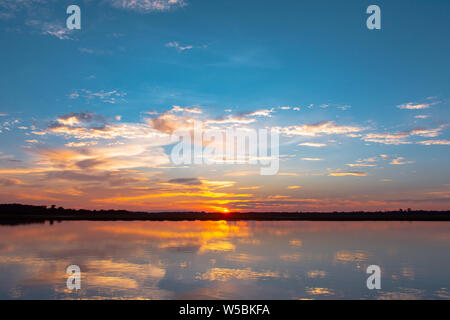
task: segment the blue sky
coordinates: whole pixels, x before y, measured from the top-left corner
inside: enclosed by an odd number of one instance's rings
[[[209,189],[213,181],[229,182],[220,193],[237,196],[239,188],[260,187],[249,196],[253,208],[297,210],[305,209],[394,208],[408,206],[419,208],[449,208],[449,104],[450,44],[447,39],[450,26],[448,1],[216,1],[144,0],[64,1],[5,1],[0,1],[0,89],[2,173],[0,200],[39,203],[53,201],[68,206],[86,207],[131,205],[115,201],[131,190],[162,184],[177,178],[199,178],[202,192]],[[120,166],[105,155],[106,147],[119,142],[125,148],[148,143],[137,138],[117,136],[109,140],[93,135],[75,136],[72,123],[67,130],[53,130],[72,114],[83,127],[82,114],[89,114],[108,128],[129,130],[156,130],[151,119],[169,120],[167,115],[175,115],[174,106],[201,110],[202,119],[246,118],[252,127],[278,127],[281,133],[281,154],[285,156],[279,171],[291,174],[267,178],[249,175],[229,176],[230,171],[248,172],[249,168],[220,168],[190,167],[185,169],[161,168],[168,163],[159,162],[143,165],[145,159],[155,154],[150,147],[138,154],[143,157],[135,165]],[[193,199],[181,195],[187,186],[172,185],[170,190],[180,202],[176,208],[210,208],[203,196]],[[65,26],[66,9],[72,3],[81,7],[82,29],[69,31]],[[366,8],[372,4],[381,6],[382,30],[368,30]],[[158,211],[163,207],[159,201],[146,199],[135,207]],[[123,183],[122,189],[112,188],[108,179],[118,174],[132,180]],[[109,166],[81,168],[79,159],[108,162]],[[157,157],[166,157],[171,145],[158,144]],[[272,202],[274,196],[290,197],[292,205]],[[221,206],[236,210],[249,208],[236,206],[237,200]],[[183,112],[176,117],[186,120],[196,114]],[[270,110],[265,116],[250,116],[258,110]],[[92,188],[102,189],[94,198],[88,196]],[[72,179],[76,173],[91,175],[80,179]],[[92,130],[92,118],[84,130]],[[81,142],[87,150],[72,146]],[[323,201],[316,207],[311,199]],[[62,184],[68,190],[57,191]]]

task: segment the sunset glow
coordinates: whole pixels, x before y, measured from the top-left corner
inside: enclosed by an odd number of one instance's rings
[[[410,21],[400,4],[388,3],[386,11],[400,13],[385,17],[386,30],[369,31],[365,25],[366,14],[359,5],[330,3],[327,11],[312,1],[277,7],[276,19],[269,2],[262,1],[255,17],[251,3],[241,3],[238,10],[220,0],[212,6],[184,2],[166,2],[155,11],[150,2],[109,1],[85,3],[86,18],[80,30],[69,30],[61,23],[67,14],[50,1],[6,3],[0,3],[1,42],[7,44],[0,54],[2,64],[0,106],[0,202],[63,206],[68,208],[140,210],[145,211],[204,211],[208,212],[388,210],[402,208],[444,210],[450,205],[450,119],[450,91],[446,75],[450,71],[448,42],[428,35],[439,34],[448,24],[448,19],[434,18],[442,24],[410,25],[413,43],[406,42],[401,25]],[[232,129],[255,134],[271,129],[279,135],[279,168],[274,175],[261,175],[262,162],[271,159],[270,153],[250,155],[246,163],[234,163],[227,158],[205,153],[199,163],[175,164],[172,158],[174,147],[173,134],[178,130],[193,133],[197,122],[202,124],[201,134],[213,129],[222,134]],[[224,134],[223,139],[193,141],[192,148],[204,150],[208,147],[234,148]],[[263,143],[259,140],[249,147],[259,148]],[[243,19],[233,15],[242,11]]]

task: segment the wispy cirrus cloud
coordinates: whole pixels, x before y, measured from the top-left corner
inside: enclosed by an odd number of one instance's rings
[[[77,99],[81,97],[86,99],[88,101],[95,100],[93,99],[98,99],[102,102],[106,103],[115,104],[119,100],[124,101],[124,98],[128,93],[117,90],[112,90],[108,91],[104,90],[97,91],[93,91],[86,89],[80,89],[82,90],[77,90],[69,94],[68,97],[71,99]]]
[[[179,43],[175,41],[167,43],[166,44],[165,46],[171,48],[175,48],[177,51],[182,52],[184,51],[193,49],[195,47],[192,45],[182,45]]]
[[[361,159],[354,161],[357,163],[351,163],[347,164],[347,166],[352,167],[375,167],[378,165],[374,164],[378,161],[378,157],[370,157],[372,158]],[[382,158],[384,159],[383,156]]]
[[[183,0],[109,0],[112,6],[117,8],[122,9],[144,13],[148,13],[156,11],[167,11],[175,9],[186,6],[187,2]]]
[[[239,115],[236,116],[230,115],[224,118],[210,119],[205,122],[208,124],[248,124],[252,123],[256,121],[255,119],[246,117],[247,116]]]
[[[394,133],[387,132],[381,133],[369,133],[364,135],[361,139],[367,142],[372,142],[390,145],[410,144],[414,143],[407,139],[415,136],[426,137],[435,137],[439,136],[442,132],[449,124],[443,124],[436,128],[426,129],[428,128],[417,128],[405,131]]]
[[[40,34],[53,36],[61,40],[75,40],[70,36],[73,32],[73,30],[70,30],[65,26],[59,23],[55,23],[38,20],[30,20],[25,23],[29,26],[39,30],[40,30]]]
[[[367,128],[356,126],[343,126],[339,125],[332,121],[325,121],[314,124],[307,124],[294,126],[282,127],[276,127],[282,133],[289,136],[294,136],[296,135],[305,136],[335,135],[346,134],[352,133],[361,132],[367,129]]]
[[[95,49],[93,48],[81,47],[77,49],[80,50],[78,51],[85,54],[96,55],[100,55],[111,54],[112,52],[108,50]]]
[[[367,174],[366,172],[350,171],[339,171],[335,172],[332,172],[327,175],[337,177],[346,176],[355,176],[362,177],[367,176]]]
[[[418,144],[427,145],[427,146],[436,145],[450,145],[450,140],[428,140],[424,141],[419,141]]]
[[[352,167],[376,167],[376,165],[375,164],[359,163],[351,163],[347,164],[347,166]]]
[[[298,144],[299,146],[303,146],[312,147],[318,148],[327,146],[326,144],[322,143],[305,142],[303,143]]]

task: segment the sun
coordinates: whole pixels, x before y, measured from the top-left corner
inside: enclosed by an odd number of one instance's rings
[[[227,214],[232,212],[228,209],[228,208],[220,206],[210,206],[209,208],[211,213],[212,212],[219,213],[223,214]]]

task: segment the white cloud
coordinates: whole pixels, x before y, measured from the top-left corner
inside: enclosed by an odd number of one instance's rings
[[[305,142],[304,143],[300,143],[299,146],[316,147],[316,148],[328,146],[325,144],[321,143]]]
[[[400,105],[399,105],[396,107],[400,109],[415,110],[419,110],[431,108],[429,107],[434,104],[436,103],[430,103],[418,104],[414,103],[410,102],[412,103],[407,103]]]
[[[187,45],[183,46],[181,45],[177,42],[170,42],[165,45],[167,46],[165,47],[174,48],[181,52],[186,50],[190,50],[194,48],[195,47],[191,45]]]
[[[314,124],[307,124],[298,126],[280,127],[277,128],[280,132],[284,134],[289,136],[293,135],[310,136],[327,135],[340,134],[344,134],[364,131],[366,128],[359,127],[353,126],[342,126],[335,124],[332,120],[327,122],[322,122]]]
[[[190,108],[177,106],[173,106],[172,110],[169,112],[184,112],[198,114],[202,114],[202,110],[198,108]]]
[[[209,124],[247,124],[255,122],[257,120],[250,118],[248,118],[240,116],[231,116],[231,115],[221,119],[214,119],[208,120],[204,123]]]
[[[259,116],[268,117],[272,117],[272,113],[276,112],[275,111],[275,109],[273,108],[270,109],[258,110],[254,112],[249,114],[249,116]]]

